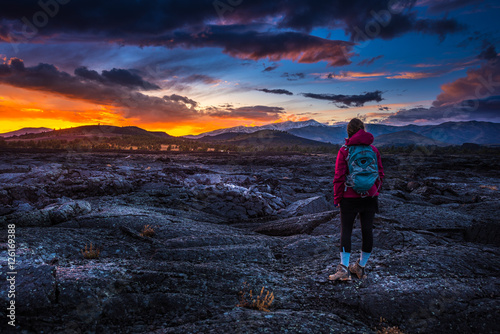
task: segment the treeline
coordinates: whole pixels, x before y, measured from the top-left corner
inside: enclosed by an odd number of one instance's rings
[[[202,143],[197,143],[193,141],[185,139],[169,138],[159,138],[151,136],[131,136],[101,137],[96,136],[92,137],[78,138],[72,140],[51,138],[40,140],[0,140],[0,147],[46,149],[59,149],[80,151],[105,150],[129,150],[152,151],[169,150],[173,149],[185,151],[202,150],[207,150],[209,145]]]
[[[133,136],[99,137],[91,137],[79,138],[71,140],[52,138],[40,140],[31,139],[17,140],[7,140],[0,139],[0,147],[13,148],[48,149],[55,149],[75,151],[108,151],[119,150],[142,151],[169,151],[192,152],[268,152],[288,152],[311,153],[336,153],[340,147],[339,145],[326,144],[322,146],[284,145],[244,145],[226,144],[222,142],[211,143],[198,141],[190,139],[172,138],[160,138],[149,136]]]

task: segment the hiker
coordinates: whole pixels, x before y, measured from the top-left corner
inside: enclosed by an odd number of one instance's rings
[[[378,213],[378,194],[384,175],[379,151],[372,144],[375,138],[372,134],[365,131],[363,122],[357,118],[353,118],[347,125],[347,131],[348,137],[338,153],[336,161],[334,181],[334,207],[340,207],[341,228],[340,263],[335,274],[329,276],[329,280],[335,281],[351,280],[351,273],[360,278],[366,278],[365,267],[373,247],[373,222],[375,213]],[[354,264],[349,264],[351,249],[351,236],[355,219],[358,213],[361,221],[362,239],[361,257]]]

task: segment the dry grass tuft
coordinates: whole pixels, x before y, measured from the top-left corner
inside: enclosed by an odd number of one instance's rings
[[[378,329],[377,334],[403,334],[405,333],[398,328],[400,327],[394,326],[392,327],[382,327],[379,331]]]
[[[274,293],[267,291],[264,295],[264,286],[262,288],[259,295],[253,296],[252,290],[248,290],[248,284],[244,281],[244,286],[240,293],[240,301],[237,305],[238,307],[242,307],[259,310],[261,311],[270,312],[269,309],[270,306],[274,300]]]
[[[489,185],[480,185],[480,188],[484,189],[488,189],[496,191],[498,190],[497,186]]]
[[[91,241],[90,246],[89,246],[86,244],[84,249],[81,250],[81,252],[84,258],[87,259],[95,259],[99,258],[100,253],[101,249],[98,247],[93,245]]]
[[[396,326],[390,326],[390,328],[387,324],[387,320],[381,316],[379,325],[380,329],[378,331],[377,329],[377,334],[404,334],[404,332]]]
[[[140,234],[140,236],[145,237],[153,237],[155,234],[156,233],[154,227],[150,225],[145,225],[142,230]]]

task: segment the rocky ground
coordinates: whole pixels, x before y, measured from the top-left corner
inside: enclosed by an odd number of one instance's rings
[[[333,155],[288,155],[184,154],[155,155],[115,153],[36,153],[2,152],[0,156],[0,243],[2,274],[0,282],[1,318],[0,329],[3,333],[13,331],[7,323],[8,284],[5,278],[7,270],[7,224],[15,224],[16,250],[16,332],[37,333],[370,333],[396,326],[405,333],[499,333],[500,221],[500,156],[436,156],[429,154],[382,155],[387,177],[380,198],[380,211],[374,226],[375,247],[367,267],[369,278],[345,283],[331,283],[327,279],[339,261],[339,211],[332,206]],[[268,312],[239,307],[240,291],[246,286],[259,293],[262,287],[276,296]],[[99,259],[84,259],[81,250],[91,243],[101,250]],[[361,235],[358,222],[353,235],[353,249],[360,249]],[[153,238],[139,235],[146,224],[155,229]]]

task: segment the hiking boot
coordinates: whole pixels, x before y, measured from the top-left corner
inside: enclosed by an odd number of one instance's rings
[[[347,281],[351,280],[351,276],[349,271],[347,267],[345,265],[339,264],[337,267],[337,272],[334,274],[329,276],[329,280],[334,281],[340,280],[341,281]]]
[[[367,278],[367,275],[365,273],[365,267],[360,266],[359,264],[359,260],[357,260],[357,262],[353,264],[350,264],[348,268],[351,273],[356,275],[358,278],[362,279]]]

